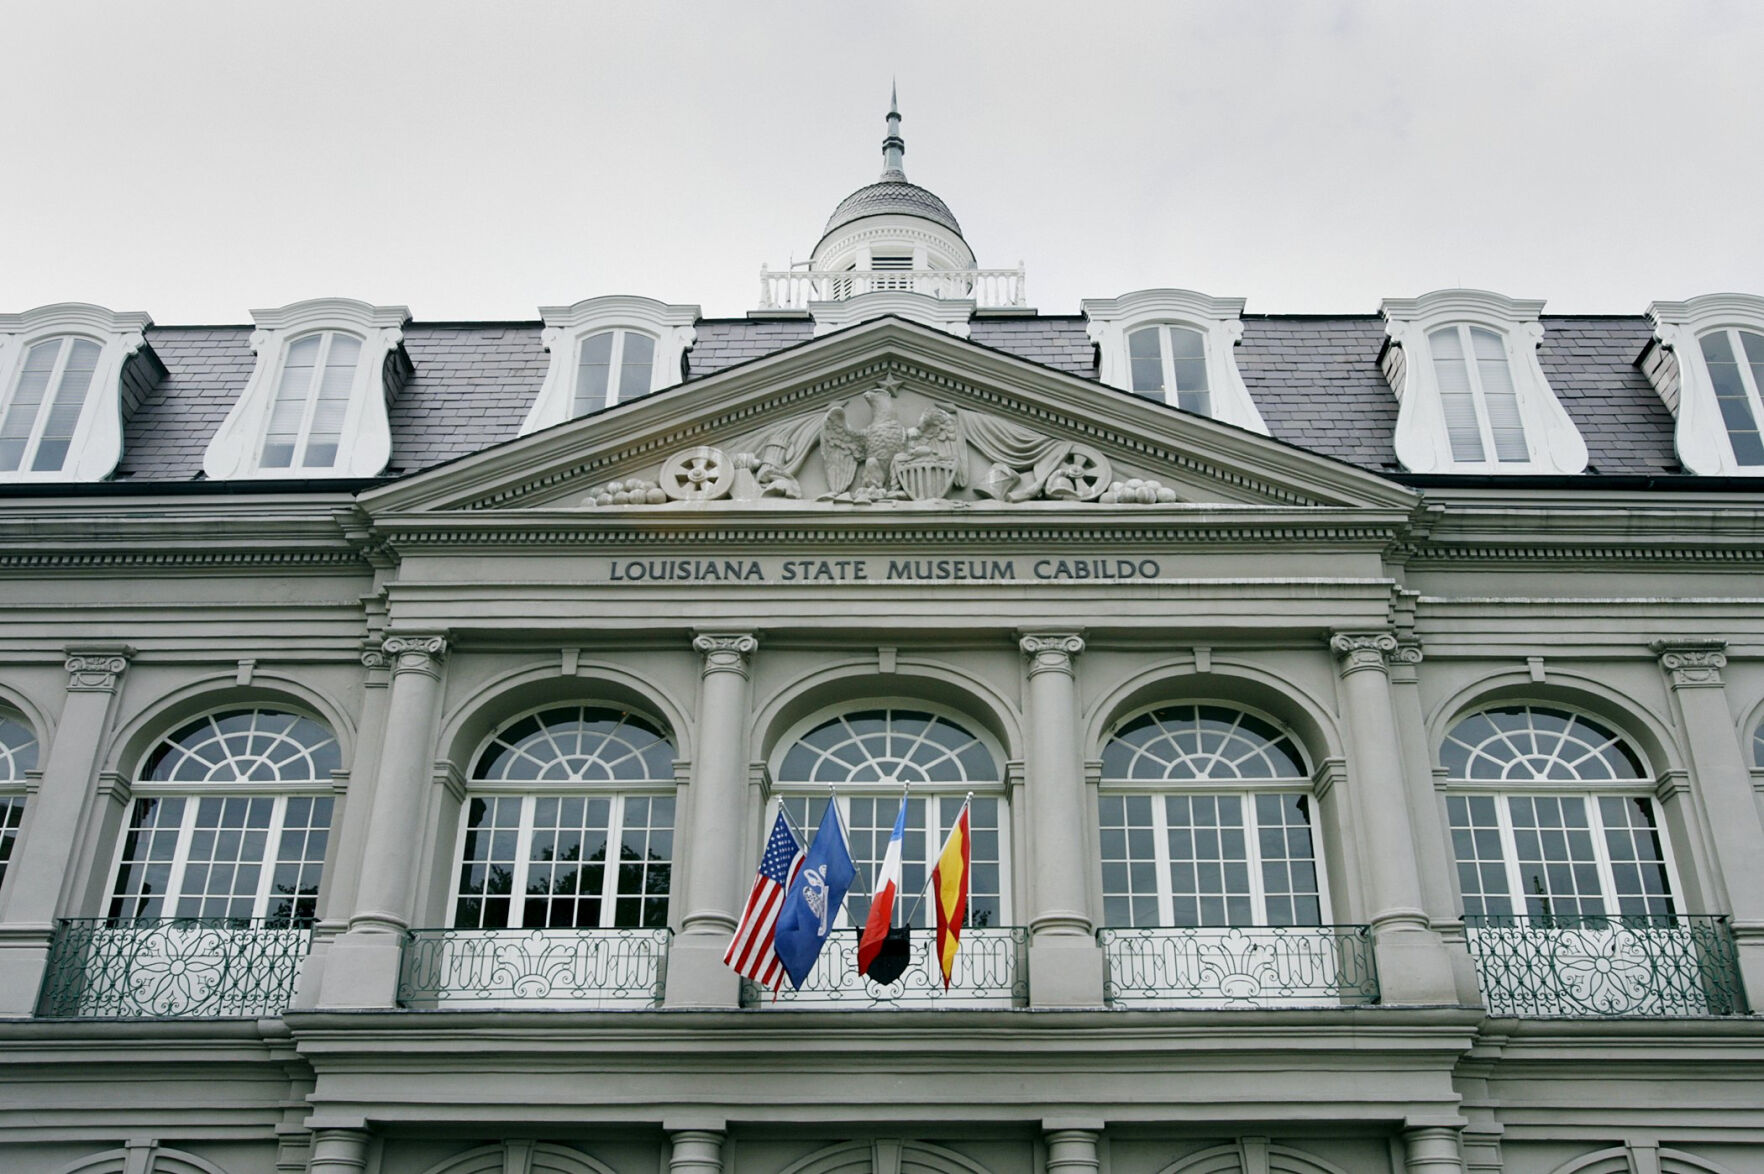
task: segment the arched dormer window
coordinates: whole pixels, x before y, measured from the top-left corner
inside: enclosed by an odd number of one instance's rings
[[[1655,323],[1655,339],[1639,361],[1676,419],[1675,445],[1680,461],[1692,472],[1703,475],[1764,476],[1764,298],[1738,294],[1714,294],[1677,302],[1655,302],[1648,310]]]
[[[109,476],[122,456],[123,423],[165,372],[142,334],[152,320],[144,313],[117,313],[95,306],[71,303],[40,307],[20,315],[0,315],[0,481],[97,481]]]
[[[1412,473],[1583,473],[1588,459],[1585,442],[1547,383],[1536,353],[1542,336],[1541,301],[1520,301],[1477,290],[1442,290],[1414,299],[1388,299],[1381,305],[1389,340],[1382,359],[1383,371],[1400,404],[1393,444],[1399,461]]]
[[[39,751],[38,740],[29,725],[16,713],[0,708],[0,885],[4,884],[7,869],[22,819],[26,801],[27,774],[37,767]]]
[[[521,436],[680,383],[685,356],[696,338],[695,324],[700,312],[698,306],[665,304],[643,297],[620,295],[588,299],[566,307],[540,307],[545,329],[541,337],[551,357],[544,383],[520,430]]]
[[[248,384],[208,445],[204,459],[204,474],[213,479],[367,477],[379,474],[392,457],[387,407],[413,372],[401,342],[410,311],[403,307],[376,307],[345,299],[319,299],[251,313],[258,327],[251,339],[258,360]]]
[[[1267,718],[1218,703],[1162,706],[1134,716],[1119,726],[1104,745],[1099,809],[1105,925],[1120,927],[1316,926],[1328,920],[1312,831],[1316,817],[1310,775],[1296,741]]]
[[[1102,383],[1265,435],[1269,432],[1240,375],[1235,360],[1235,347],[1241,339],[1243,299],[1212,298],[1189,290],[1156,289],[1133,292],[1114,299],[1088,299],[1082,302],[1090,338],[1098,349]]]
[[[552,706],[521,717],[501,728],[480,751],[473,766],[458,856],[453,925],[468,929],[666,927],[668,922],[675,806],[674,746],[659,724],[632,711],[593,705]]]
[[[336,736],[318,719],[287,710],[255,706],[217,711],[189,721],[158,743],[148,755],[134,783],[130,822],[118,850],[108,916],[116,920],[203,918],[242,922],[261,919],[273,926],[298,925],[314,918],[332,816],[334,773],[342,765]]]

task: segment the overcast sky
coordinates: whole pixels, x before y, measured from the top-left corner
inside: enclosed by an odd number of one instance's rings
[[[1548,300],[1550,312],[1641,312],[1651,300],[1729,289],[1764,294],[1764,4],[1753,0],[1420,3],[701,3],[24,3],[2,0],[8,63],[0,73],[0,312],[68,299],[149,312],[160,322],[247,322],[249,309],[327,294],[409,305],[417,319],[535,318],[537,305],[631,292],[738,316],[757,304],[758,267],[807,257],[836,202],[877,175],[890,75],[899,76],[909,177],[947,200],[983,266],[1027,265],[1030,303],[1045,313],[1076,313],[1080,299],[1163,285],[1247,298],[1249,312],[1373,312],[1381,299],[1462,284]]]

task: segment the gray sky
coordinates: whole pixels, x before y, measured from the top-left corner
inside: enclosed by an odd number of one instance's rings
[[[1250,312],[1372,312],[1380,299],[1462,284],[1548,300],[1550,312],[1641,312],[1650,300],[1732,289],[1764,294],[1764,5],[1751,0],[1419,3],[656,3],[5,3],[0,190],[0,312],[68,299],[150,311],[158,322],[247,322],[248,309],[328,294],[409,305],[418,319],[535,318],[537,305],[634,292],[736,316],[756,305],[759,265],[806,257],[837,200],[877,175],[889,77],[899,75],[909,176],[949,202],[983,266],[1027,265],[1030,302],[1044,313],[1076,313],[1079,300],[1161,285],[1248,298]]]

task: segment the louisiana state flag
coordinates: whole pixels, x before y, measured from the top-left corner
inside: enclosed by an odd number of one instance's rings
[[[970,799],[964,805],[938,857],[932,874],[931,889],[936,911],[936,951],[946,991],[949,986],[960,941],[960,934],[967,917],[971,860]]]

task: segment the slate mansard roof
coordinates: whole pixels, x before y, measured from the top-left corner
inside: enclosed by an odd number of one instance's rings
[[[1385,475],[1400,471],[1391,445],[1398,404],[1378,365],[1386,331],[1379,316],[1246,316],[1236,361],[1274,438]],[[548,365],[539,323],[411,323],[404,328],[404,344],[415,370],[389,410],[393,449],[387,476],[406,475],[514,438],[540,387]],[[1589,482],[1601,476],[1657,476],[1683,472],[1674,454],[1672,417],[1636,363],[1652,333],[1644,317],[1545,317],[1540,360],[1552,388],[1582,433],[1590,454]],[[250,326],[153,326],[145,333],[168,373],[140,405],[126,427],[124,454],[115,477],[133,482],[187,482],[199,477],[205,447],[244,388],[254,366]],[[1080,316],[975,317],[970,341],[1081,378],[1097,380],[1097,355]],[[805,319],[701,319],[687,362],[688,382],[809,341],[814,327]],[[1128,394],[1098,385],[1099,395]]]

